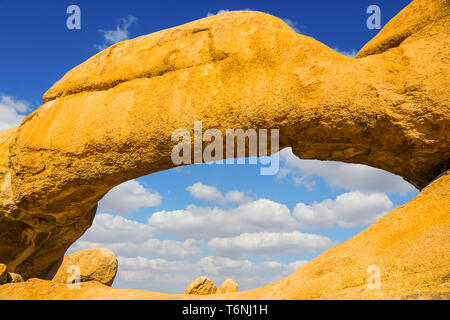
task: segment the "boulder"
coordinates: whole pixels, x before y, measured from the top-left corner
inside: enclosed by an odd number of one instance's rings
[[[8,277],[7,266],[3,264],[0,264],[0,285],[4,284],[8,282]]]
[[[63,261],[52,281],[67,283],[69,277],[74,275],[75,269],[72,267],[79,268],[80,274],[80,282],[97,281],[105,285],[110,286],[112,285],[117,272],[118,264],[116,257],[112,252],[106,249],[85,249],[65,256]]]
[[[98,202],[110,189],[126,181],[176,166],[171,160],[172,148],[178,143],[170,139],[174,130],[183,127],[193,133],[194,120],[202,121],[204,131],[213,128],[225,133],[225,129],[280,129],[280,148],[292,147],[294,154],[305,159],[332,160],[364,164],[383,169],[401,176],[421,190],[449,167],[450,159],[448,89],[450,85],[447,54],[450,43],[447,31],[450,25],[449,2],[444,0],[415,0],[376,36],[355,60],[342,55],[314,39],[296,33],[280,19],[260,12],[242,11],[221,14],[116,44],[71,70],[43,96],[44,104],[25,119],[20,126],[0,133],[0,261],[6,263],[11,272],[19,273],[26,279],[33,277],[52,279],[67,249],[91,226]]]
[[[9,273],[8,276],[8,283],[17,283],[22,282],[24,281],[21,275],[16,273]]]
[[[238,285],[234,280],[229,278],[230,279],[226,279],[218,288],[216,293],[225,293],[238,292]]]
[[[14,273],[9,273],[6,265],[4,264],[0,264],[0,285],[8,283],[12,283],[23,282],[23,278],[18,274]]]
[[[203,276],[196,279],[188,285],[188,286],[184,292],[184,294],[191,295],[208,295],[216,293],[217,289],[213,282],[209,279]]]

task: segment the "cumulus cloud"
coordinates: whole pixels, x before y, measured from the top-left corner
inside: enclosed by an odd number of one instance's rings
[[[415,188],[399,176],[390,173],[383,170],[363,165],[331,161],[307,160],[300,159],[293,154],[291,148],[285,148],[280,153],[280,171],[278,175],[278,179],[289,178],[297,184],[302,184],[309,188],[313,188],[314,184],[313,177],[317,176],[323,178],[328,185],[333,188],[341,188],[350,190],[369,191],[405,194]]]
[[[357,52],[355,49],[347,50],[341,50],[337,48],[334,48],[332,49],[339,53],[349,57],[353,57],[352,58],[356,56]]]
[[[217,202],[223,204],[227,202],[240,203],[246,203],[252,200],[246,196],[243,192],[237,190],[233,190],[229,192],[224,196],[220,190],[217,187],[205,185],[201,182],[198,182],[186,188],[193,197],[202,200]]]
[[[166,211],[160,211],[153,214],[148,220],[148,225],[162,233],[175,236],[182,236],[194,238],[237,235],[243,232],[274,231],[292,231],[299,227],[298,223],[291,215],[290,210],[286,206],[267,199],[258,199],[258,200],[243,204],[235,208],[225,209],[215,208],[204,208],[191,205],[184,210]]]
[[[161,197],[157,192],[153,192],[147,189],[138,182],[134,180],[130,180],[110,190],[99,202],[98,212],[111,212],[119,214],[128,214],[138,209],[152,207],[160,205],[161,201]]]
[[[215,13],[208,12],[207,15],[207,17],[209,17],[219,14],[225,13],[231,11],[227,9],[221,9]],[[245,11],[252,10],[250,9],[242,9]]]
[[[0,131],[1,131],[20,125],[25,116],[25,112],[29,111],[30,107],[28,103],[24,101],[16,100],[10,96],[2,95],[0,97]]]
[[[115,255],[119,255],[125,257],[134,257],[147,254],[156,254],[167,259],[174,259],[185,258],[195,256],[202,254],[202,250],[197,245],[198,241],[190,239],[183,241],[154,239],[150,239],[144,242],[138,243],[127,241],[108,243],[84,241],[85,240],[79,241],[71,248],[71,252],[93,248],[106,248],[112,251]]]
[[[307,262],[305,261],[294,261],[287,263],[282,263],[274,261],[267,261],[259,263],[254,262],[244,259],[237,260],[224,257],[205,256],[194,263],[188,260],[174,261],[170,261],[158,258],[152,259],[141,257],[130,258],[122,257],[118,257],[119,263],[119,271],[116,282],[123,286],[132,284],[151,290],[172,293],[179,293],[183,291],[191,281],[200,276],[207,276],[218,286],[227,278],[233,278],[239,285],[239,290],[242,291],[269,284],[282,278],[294,272],[298,266]]]
[[[303,228],[327,228],[334,227],[336,224],[341,227],[348,228],[367,225],[375,221],[392,209],[393,203],[385,193],[373,193],[367,194],[359,192],[349,192],[340,195],[334,200],[328,199],[318,203],[316,202],[311,205],[306,205],[302,203],[298,203],[294,209],[293,214],[300,222]]]
[[[273,232],[243,233],[236,237],[220,238],[213,238],[208,242],[208,246],[215,251],[217,255],[230,257],[243,256],[250,253],[257,254],[264,256],[273,255],[288,255],[314,251],[331,247],[334,243],[329,238],[320,235],[303,233],[296,231],[294,232],[289,232],[277,233]]]
[[[231,190],[233,191],[229,191],[225,196],[225,199],[226,201],[235,203],[240,204],[246,203],[251,201],[251,199],[244,194],[246,193],[236,190]]]
[[[97,214],[94,220],[92,227],[71,247],[70,252],[91,248],[106,248],[118,255],[129,257],[133,257],[148,254],[156,254],[167,259],[182,258],[201,254],[202,250],[198,246],[202,241],[187,239],[183,241],[169,240],[162,240],[154,238],[156,234],[154,228],[144,223],[109,214]]]
[[[104,44],[94,44],[94,48],[98,50],[103,50],[112,45],[119,42],[129,39],[130,35],[129,30],[128,30],[133,24],[137,23],[137,18],[131,15],[130,15],[125,18],[120,19],[121,24],[117,25],[115,30],[98,30],[103,36],[104,40]]]
[[[98,213],[95,218],[92,225],[80,239],[90,242],[105,243],[111,243],[121,241],[128,241],[137,243],[144,242],[155,235],[153,228],[143,223],[133,220],[127,219],[121,216],[117,216],[105,213]]]
[[[215,186],[211,186],[205,185],[200,182],[198,182],[193,185],[189,186],[187,189],[193,197],[203,200],[212,201],[223,202],[224,198],[221,192]]]
[[[279,18],[281,19],[288,25],[297,33],[302,33],[299,28],[297,22],[292,20],[288,18]]]
[[[119,260],[119,268],[114,287],[129,288],[137,288],[172,293],[182,292],[189,283],[196,278],[203,275],[209,277],[218,285],[227,278],[231,277],[238,282],[241,290],[249,289],[272,283],[294,272],[296,268],[306,262],[305,260],[296,260],[285,263],[270,260],[255,262],[244,259],[235,259],[225,256],[200,255],[208,254],[210,249],[206,241],[190,239],[180,240],[166,240],[153,238],[162,230],[157,230],[152,225],[109,214],[98,214],[95,219],[91,228],[70,248],[69,253],[89,248],[106,247],[117,255]],[[298,245],[292,242],[304,240],[310,241],[309,237],[295,237],[289,241],[285,239],[283,241],[294,248],[298,249]],[[304,245],[299,249],[320,247],[320,244],[309,243]],[[247,244],[251,252],[258,252],[258,250]],[[274,250],[272,246],[265,244],[266,248]],[[255,243],[259,247],[262,239]],[[261,236],[271,241],[270,237]],[[277,241],[278,245],[281,245],[281,241]],[[282,248],[282,252],[289,251]],[[292,252],[298,253],[297,249]],[[150,255],[154,257],[145,257]]]
[[[186,189],[195,197],[209,201],[241,203],[235,207],[229,208],[188,206],[184,209],[169,211],[162,210],[154,213],[144,222],[135,221],[121,216],[104,213],[98,214],[91,228],[71,247],[70,252],[97,247],[108,248],[119,257],[119,272],[115,286],[139,288],[167,292],[181,292],[194,279],[202,275],[210,277],[218,285],[228,277],[235,279],[242,290],[258,287],[278,280],[293,272],[307,261],[301,260],[286,262],[269,260],[269,256],[283,256],[283,261],[289,256],[293,258],[305,253],[321,251],[336,244],[332,239],[322,235],[299,232],[301,228],[321,228],[338,226],[347,228],[371,223],[391,209],[393,205],[386,194],[378,192],[361,192],[353,191],[342,194],[335,199],[330,199],[309,205],[298,203],[292,213],[287,206],[267,199],[249,200],[244,193],[236,190],[223,194],[217,187],[205,185],[199,182]],[[115,211],[124,212],[129,205],[121,207],[123,201],[139,206],[150,204],[140,200],[148,198],[148,191],[135,181],[117,194],[109,197],[116,200],[122,197],[116,204],[110,202],[107,206],[115,207]],[[255,255],[259,256],[261,261],[246,260]]]

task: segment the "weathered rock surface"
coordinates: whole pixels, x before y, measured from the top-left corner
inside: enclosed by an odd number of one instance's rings
[[[8,277],[7,266],[3,264],[0,264],[0,285],[4,284],[8,282]]]
[[[209,279],[203,276],[196,279],[188,285],[189,286],[185,289],[184,294],[189,295],[208,295],[216,293],[217,289],[214,283]]]
[[[433,0],[431,1],[413,1],[406,10],[403,10],[392,19],[386,25],[377,35],[377,36],[364,46],[356,56],[356,58],[361,58],[370,55],[381,53],[393,48],[400,46],[404,40],[425,28],[437,23],[443,18],[449,14],[448,7],[448,0]]]
[[[9,151],[18,128],[12,128],[0,133],[0,261],[6,263],[10,271],[21,274],[24,278],[37,277],[52,279],[62,261],[64,254],[71,244],[85,232],[91,225],[96,212],[96,205],[86,212],[81,214],[78,218],[66,220],[62,223],[58,223],[52,213],[43,214],[36,212],[31,208],[26,209],[17,204],[15,197],[18,193],[14,189],[12,182],[11,165]],[[41,165],[47,166],[41,161]]]
[[[63,261],[52,281],[67,283],[67,280],[74,272],[72,268],[74,265],[80,269],[80,282],[97,281],[105,285],[110,286],[112,285],[117,272],[118,264],[116,257],[110,250],[98,248],[99,249],[88,249],[79,251],[65,256]]]
[[[232,279],[226,279],[219,287],[216,292],[217,294],[222,293],[227,293],[238,292],[238,284]]]
[[[21,275],[20,275],[16,273],[8,273],[8,283],[17,283],[22,282],[24,281]]]
[[[22,279],[21,275],[14,273],[9,273],[5,264],[0,264],[0,285],[2,285],[8,283],[14,283],[23,282],[23,277]]]
[[[387,214],[358,235],[339,245],[325,252],[317,258],[299,267],[296,272],[284,279],[270,285],[252,290],[234,293],[207,295],[171,295],[140,290],[113,289],[96,282],[81,283],[81,290],[70,290],[64,285],[53,281],[36,280],[15,284],[0,285],[0,299],[446,299],[450,299],[450,235],[450,172],[434,182],[411,201]],[[367,268],[373,265],[380,267],[380,289],[370,289],[366,286],[370,276],[367,272]]]
[[[358,59],[346,58],[312,38],[297,34],[278,18],[258,12],[232,12],[218,15],[114,45],[69,72],[44,95],[44,105],[25,119],[20,126],[0,133],[0,261],[25,278],[36,277],[51,279],[56,272],[68,247],[88,229],[96,212],[97,202],[113,187],[127,180],[173,167],[170,156],[172,148],[171,133],[178,128],[193,129],[194,120],[203,120],[203,129],[216,128],[222,131],[234,128],[280,128],[280,147],[291,146],[295,154],[304,159],[334,160],[371,165],[399,175],[419,188],[423,188],[438,175],[449,168],[450,150],[449,132],[450,116],[448,64],[450,15],[448,0],[416,0],[362,50]],[[437,207],[445,200],[435,198]]]

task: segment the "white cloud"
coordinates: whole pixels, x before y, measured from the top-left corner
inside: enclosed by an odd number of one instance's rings
[[[22,121],[26,115],[25,114],[30,108],[28,103],[23,101],[15,100],[11,97],[3,95],[0,98],[0,131],[1,131],[20,125]]]
[[[192,171],[188,169],[188,166],[179,166],[172,169],[173,170],[178,173],[185,174],[190,174],[191,172]]]
[[[220,257],[208,256],[199,260],[198,264],[201,265],[201,268],[204,273],[212,276],[216,276],[221,274],[226,270],[227,273],[234,274],[241,272],[251,273],[255,269],[255,264],[248,260],[235,260],[225,257]]]
[[[239,207],[224,210],[216,207],[212,208],[207,207],[203,208],[192,205],[183,210],[167,211],[160,211],[153,214],[148,220],[148,225],[158,232],[179,237],[184,236],[194,238],[237,235],[243,232],[274,231],[292,231],[299,227],[298,222],[291,216],[290,211],[286,206],[267,199],[261,199],[237,206]]]
[[[119,216],[103,213],[97,213],[92,225],[80,239],[84,241],[102,243],[112,243],[122,241],[128,241],[138,243],[144,242],[146,241],[155,235],[153,228],[146,224]]]
[[[393,203],[385,193],[376,193],[366,194],[359,192],[350,192],[339,195],[335,200],[328,199],[321,202],[310,205],[306,205],[302,203],[298,203],[294,209],[293,214],[300,222],[303,228],[327,228],[334,227],[337,223],[340,227],[349,228],[367,225],[375,221],[392,209]]]
[[[217,202],[223,204],[227,202],[231,202],[240,204],[245,203],[252,200],[246,196],[243,192],[237,190],[233,190],[229,192],[224,196],[218,188],[214,186],[210,186],[206,185],[201,182],[198,182],[186,188],[194,198],[208,201]]]
[[[307,261],[299,260],[284,263],[279,261],[268,260],[268,256],[297,256],[303,253],[326,249],[336,244],[326,236],[304,233],[297,231],[307,221],[299,204],[295,210],[295,219],[286,206],[266,199],[259,199],[225,210],[217,208],[189,206],[184,210],[157,212],[144,223],[109,214],[98,214],[91,229],[71,247],[70,252],[97,247],[108,248],[119,257],[119,270],[115,286],[124,288],[129,287],[173,293],[182,292],[191,281],[202,275],[209,277],[218,285],[227,278],[231,277],[238,282],[241,290],[254,288],[274,282],[290,274]],[[314,211],[312,216],[324,210],[333,212],[333,223],[345,226],[369,220],[374,214],[360,216],[361,213],[378,212],[380,199],[388,202],[381,201],[385,209],[393,205],[385,195],[361,195],[354,192],[344,194],[333,200],[327,200],[317,205],[305,206],[309,210]],[[154,238],[159,235],[172,235],[186,239],[183,240],[166,240]],[[257,262],[245,259],[246,255],[260,255],[264,261]],[[211,251],[215,254],[202,257]],[[197,261],[192,258],[196,256],[200,256]],[[204,237],[206,240],[195,239]],[[237,198],[243,196],[238,193]]]
[[[92,227],[71,247],[70,252],[91,248],[107,248],[117,255],[129,257],[137,256],[152,253],[168,259],[188,257],[198,255],[202,253],[201,249],[197,246],[202,242],[198,240],[187,239],[183,241],[154,239],[155,230],[149,225],[122,217],[109,214],[97,214],[94,220]]]
[[[118,257],[119,263],[119,272],[115,283],[122,287],[139,286],[148,290],[175,293],[179,293],[183,292],[190,282],[200,276],[205,276],[209,278],[218,286],[227,278],[232,278],[239,284],[239,291],[247,290],[269,284],[282,278],[294,272],[297,267],[305,263],[307,261],[294,261],[287,263],[281,263],[274,261],[268,261],[257,263],[247,260],[236,260],[224,257],[207,256],[195,262],[187,260],[177,261],[170,261],[163,259],[150,259],[142,257],[128,258],[122,257]]]
[[[186,239],[185,241],[165,240],[160,241],[160,245],[154,252],[158,254],[163,257],[172,258],[187,257],[191,257],[197,255],[201,255],[202,251],[196,244],[200,243],[199,241],[191,239]]]
[[[297,231],[293,232],[289,232],[277,233],[273,232],[243,233],[236,237],[220,238],[213,238],[208,242],[208,246],[214,250],[218,255],[231,257],[240,256],[244,256],[249,253],[258,254],[263,256],[274,255],[287,255],[303,253],[331,247],[334,243],[329,238],[320,235],[303,233]]]
[[[94,45],[94,49],[103,50],[112,45],[119,42],[129,39],[130,35],[128,30],[133,24],[137,23],[137,18],[129,14],[129,16],[125,18],[121,18],[121,25],[117,25],[115,30],[98,30],[102,34],[104,38],[104,43],[99,45],[99,44]]]
[[[189,191],[192,196],[198,199],[203,200],[212,201],[223,202],[224,198],[221,192],[214,186],[207,186],[200,182],[198,182],[193,185],[188,187],[187,186],[187,191]]]
[[[332,49],[339,53],[346,56],[351,57],[355,57],[357,53],[355,49],[352,49],[348,51],[349,50],[341,50],[337,48],[334,48]]]
[[[343,188],[349,190],[370,191],[405,194],[409,191],[414,190],[414,187],[399,176],[395,175],[383,170],[363,165],[331,161],[307,160],[300,159],[293,154],[291,148],[285,148],[280,153],[280,171],[278,175],[280,179],[291,177],[294,182],[298,184],[302,184],[311,189],[315,186],[312,177],[317,176],[322,177],[331,188]]]
[[[161,204],[161,196],[156,192],[152,192],[144,187],[138,182],[134,180],[130,180],[110,190],[99,202],[98,211],[101,212],[111,212],[119,214],[127,214],[139,209],[157,206]]]
[[[207,13],[207,17],[209,17],[219,14],[225,13],[231,11],[227,9],[219,9],[221,10],[217,11],[217,13],[213,13],[209,12]],[[244,9],[244,11],[251,10],[249,9]]]
[[[295,261],[291,262],[288,264],[291,268],[295,270],[299,268],[301,266],[308,262],[307,260],[303,260],[299,261]]]
[[[69,253],[89,248],[107,248],[117,255],[119,262],[119,270],[114,286],[124,288],[135,288],[172,293],[178,293],[183,292],[187,285],[196,278],[203,275],[211,278],[218,285],[226,279],[230,277],[239,283],[240,290],[251,289],[274,282],[292,273],[300,265],[306,262],[302,260],[284,263],[273,261],[254,262],[244,259],[232,259],[228,257],[205,256],[193,261],[193,257],[206,253],[201,249],[207,245],[203,240],[186,239],[182,241],[154,239],[154,236],[159,232],[153,226],[110,214],[97,214],[92,227],[70,248]],[[156,257],[152,258],[144,257],[150,254]],[[315,246],[309,244],[310,248]]]
[[[298,23],[297,22],[292,20],[288,18],[279,18],[281,19],[288,25],[297,33],[302,33],[298,27]]]
[[[131,242],[124,239],[125,241],[109,243],[83,241],[85,240],[78,241],[71,248],[71,252],[92,248],[106,248],[112,251],[116,255],[126,257],[134,257],[149,254],[156,254],[166,259],[174,259],[185,258],[195,256],[202,254],[202,250],[196,245],[200,242],[190,239],[184,241],[168,240],[150,239],[144,242],[138,243]]]
[[[225,196],[226,201],[235,203],[240,204],[247,203],[251,201],[251,199],[245,195],[246,194],[242,192],[237,190],[231,190],[233,191],[229,191]]]
[[[70,252],[88,248],[101,247],[111,249],[119,258],[119,271],[115,286],[137,288],[174,293],[181,292],[194,279],[203,275],[209,277],[218,285],[229,276],[239,283],[241,290],[255,288],[278,280],[290,274],[307,261],[300,260],[283,263],[279,261],[267,261],[269,256],[286,256],[297,257],[303,253],[320,251],[332,246],[336,243],[326,236],[299,232],[299,228],[316,228],[339,226],[347,228],[370,223],[391,209],[393,205],[386,194],[377,192],[349,192],[342,194],[335,199],[330,199],[309,205],[299,203],[292,212],[285,205],[266,199],[250,200],[242,191],[234,190],[224,194],[216,187],[199,182],[186,188],[195,198],[222,203],[238,203],[237,207],[229,208],[187,206],[184,210],[158,211],[148,218],[146,222],[140,222],[109,214],[98,214],[91,229],[71,247]],[[135,180],[109,196],[106,206],[122,213],[131,210],[130,206],[139,207],[155,204],[155,201],[148,202],[148,194],[153,195]],[[292,161],[286,168],[284,177],[296,177],[307,182],[312,175],[302,176],[297,163],[301,159],[288,159],[284,161]],[[246,260],[247,255],[257,255],[263,258],[261,262]],[[301,168],[309,173],[317,173],[316,168]],[[176,238],[170,240],[154,238],[161,236],[172,236]],[[105,209],[105,201],[100,207]]]

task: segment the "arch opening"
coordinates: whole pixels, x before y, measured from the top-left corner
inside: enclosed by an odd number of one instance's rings
[[[107,248],[117,256],[119,261],[119,270],[113,286],[117,288],[141,289],[166,293],[182,293],[191,282],[201,276],[205,276],[213,281],[217,287],[227,278],[231,278],[239,284],[239,291],[249,290],[275,282],[295,272],[296,268],[313,259],[325,251],[354,236],[385,214],[416,196],[418,191],[398,176],[368,166],[316,160],[301,160],[295,156],[289,147],[279,153],[280,165],[277,175],[260,175],[261,164],[251,165],[248,157],[243,165],[196,164],[159,172],[128,181],[114,188],[100,201],[93,225],[67,252],[70,253],[89,248]]]

